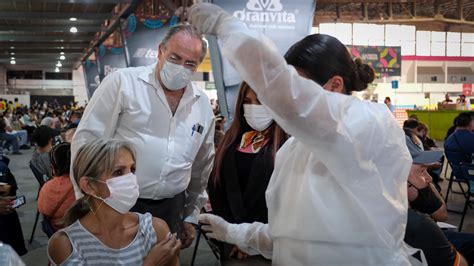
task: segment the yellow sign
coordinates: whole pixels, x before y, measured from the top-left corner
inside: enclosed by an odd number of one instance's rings
[[[208,50],[205,57],[203,61],[199,66],[197,70],[197,72],[212,72],[212,70],[211,59],[209,50]]]

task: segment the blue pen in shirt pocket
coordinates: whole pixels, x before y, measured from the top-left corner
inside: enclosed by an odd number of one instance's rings
[[[197,123],[193,125],[192,130],[191,136],[194,136],[194,133],[197,132],[197,133],[202,134],[203,132],[203,128],[204,130],[203,126],[198,123]]]

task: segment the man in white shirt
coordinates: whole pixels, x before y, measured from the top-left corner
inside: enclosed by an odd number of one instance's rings
[[[107,76],[102,82],[88,104],[72,142],[72,153],[73,157],[84,143],[102,137],[128,140],[134,144],[137,154],[136,162],[140,196],[132,211],[149,212],[154,216],[164,219],[170,227],[171,231],[180,233],[183,247],[188,247],[194,239],[195,231],[193,224],[197,224],[201,207],[207,202],[206,188],[214,157],[214,118],[210,102],[204,92],[191,84],[190,79],[203,59],[207,50],[207,46],[201,35],[190,25],[179,25],[170,29],[159,46],[158,63],[148,66],[122,69]],[[76,185],[76,197],[80,196],[80,192]]]

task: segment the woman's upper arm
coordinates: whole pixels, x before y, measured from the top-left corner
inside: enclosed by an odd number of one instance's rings
[[[59,233],[54,234],[50,240],[49,239],[48,248],[48,254],[51,261],[58,265],[62,263],[72,254],[73,250],[70,241],[68,237],[65,233],[61,232],[57,232]]]
[[[155,217],[153,217],[152,220],[152,225],[155,231],[157,238],[157,242],[158,242],[166,238],[167,235],[170,231],[169,227],[165,221],[159,218]]]

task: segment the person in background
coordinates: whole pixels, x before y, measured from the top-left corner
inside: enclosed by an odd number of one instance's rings
[[[255,222],[268,223],[268,211],[265,198],[265,193],[273,170],[275,157],[278,150],[288,138],[287,134],[275,123],[266,108],[259,102],[255,93],[247,83],[243,82],[237,99],[234,119],[221,144],[216,152],[216,158],[208,189],[213,213],[232,223],[251,223]],[[221,258],[223,264],[231,257],[242,259],[249,257],[236,246],[220,242]]]
[[[78,148],[88,141],[102,137],[116,138],[129,141],[136,145],[138,151],[137,155],[140,162],[137,169],[140,197],[132,210],[143,213],[149,212],[155,217],[159,217],[166,221],[173,232],[177,232],[183,243],[183,248],[189,247],[196,236],[196,227],[201,209],[208,200],[206,189],[214,158],[214,141],[215,121],[209,99],[204,92],[191,83],[191,78],[204,58],[207,51],[207,44],[201,35],[190,24],[180,24],[170,28],[159,46],[158,63],[148,66],[121,69],[109,75],[103,80],[91,99],[72,141],[72,149],[73,157]]]
[[[6,125],[5,129],[7,133],[18,138],[19,142],[19,148],[22,149],[30,149],[30,146],[27,145],[28,139],[28,134],[26,130],[13,130],[12,123],[12,113],[10,110],[6,110],[3,116],[3,119]]]
[[[181,244],[179,240],[169,232],[169,228],[163,220],[153,217],[148,213],[144,214],[134,213],[129,211],[138,198],[138,186],[135,174],[136,160],[134,148],[126,142],[112,139],[107,140],[98,139],[89,142],[82,146],[77,153],[72,166],[73,175],[85,196],[77,200],[65,215],[66,228],[60,230],[53,235],[48,244],[48,255],[53,265],[171,265],[179,265],[178,256]]]
[[[390,97],[386,97],[384,101],[384,102],[387,106],[389,109],[391,113],[395,115],[395,106],[392,105]]]
[[[441,102],[443,103],[441,104],[448,104],[453,102],[454,101],[450,99],[450,96],[447,92],[445,95],[445,100]]]
[[[427,125],[421,122],[419,122],[416,132],[417,136],[419,137],[422,142],[423,146],[423,150],[428,151],[432,150],[436,150],[437,148],[435,141],[430,138],[428,132],[429,134],[429,130]],[[429,165],[427,170],[429,174],[432,178],[433,179],[433,183],[439,192],[440,190],[441,192],[441,188],[439,185],[441,178],[440,176],[442,167],[442,163],[441,163],[443,159],[439,160],[441,161]]]
[[[18,255],[22,256],[28,252],[26,248],[23,233],[18,214],[13,206],[14,201],[17,195],[17,191],[18,187],[15,178],[8,167],[9,161],[7,157],[0,155],[0,183],[1,181],[0,190],[0,242],[8,244],[15,250]]]
[[[75,202],[75,198],[72,184],[71,183],[69,175],[70,169],[70,143],[61,143],[61,144],[54,146],[50,153],[50,158],[53,178],[44,184],[40,191],[38,199],[38,210],[51,225],[55,231],[56,231],[64,227],[64,222],[63,218],[68,208]]]
[[[52,132],[54,137],[54,141],[53,144],[56,145],[62,142],[61,132],[60,129],[57,129],[55,119],[49,116],[45,116],[41,121],[41,126],[49,126],[47,127],[51,128],[51,132]]]
[[[229,14],[219,7],[208,3],[200,3],[192,6],[188,13],[188,21],[204,34],[216,35],[220,42],[222,54],[234,67],[242,78],[256,93],[259,100],[268,110],[272,117],[291,137],[278,152],[273,173],[266,192],[269,224],[255,223],[230,224],[214,214],[201,214],[202,229],[209,237],[235,245],[248,254],[261,254],[277,265],[409,265],[411,259],[403,242],[408,206],[406,191],[406,183],[412,160],[406,147],[404,135],[396,120],[386,107],[351,96],[352,92],[365,90],[375,77],[374,70],[359,59],[353,60],[345,46],[334,37],[322,34],[309,35],[292,46],[283,58],[271,42],[262,35],[248,29],[245,23]]]
[[[464,178],[460,168],[460,163],[472,163],[473,159],[474,147],[474,121],[471,117],[471,114],[468,112],[463,112],[457,116],[455,120],[456,128],[454,132],[447,138],[444,144],[444,148],[446,156],[451,165],[453,173],[456,178]]]
[[[27,131],[30,139],[31,141],[32,135],[33,133],[36,128],[36,124],[31,120],[29,115],[25,112],[21,111],[17,111],[18,119],[21,125],[21,128]]]
[[[461,105],[464,106],[466,105],[466,95],[462,94],[458,96],[460,97],[456,99],[456,103]]]
[[[421,122],[419,122],[419,124],[416,130],[417,132],[417,134],[421,140],[422,141],[424,150],[432,150],[433,148],[437,148],[437,146],[434,140],[429,137],[429,129],[427,125]]]
[[[14,104],[15,110],[17,110],[21,108],[22,108],[22,104],[20,103],[18,98],[14,98]]]
[[[224,127],[225,123],[226,120],[224,116],[220,115],[217,115],[215,119],[215,130],[214,145],[216,149],[219,146],[223,139],[225,135]]]
[[[5,111],[7,108],[5,100],[2,98],[0,98],[0,111]]]
[[[12,147],[12,154],[14,155],[18,155],[23,154],[19,151],[19,147],[18,138],[15,136],[7,133],[7,126],[4,119],[0,119],[0,139],[1,141],[5,141],[4,147],[2,148]]]
[[[429,167],[436,164],[443,155],[443,151],[421,151],[410,142],[407,141],[407,146],[413,159],[413,163],[408,180],[408,199],[410,203],[410,207],[420,213],[429,215],[430,218],[435,221],[445,222],[448,218],[448,211],[445,203],[439,192],[435,189],[431,175],[428,172]],[[474,234],[463,233],[448,229],[443,229],[442,232],[450,243],[444,247],[440,247],[426,251],[423,249],[430,265],[435,265],[444,261],[438,256],[444,256],[448,251],[442,252],[443,249],[449,249],[452,244],[462,256],[468,261],[471,266],[474,262]],[[426,236],[422,238],[418,238],[421,245],[426,245],[430,243],[434,244],[439,243],[435,237],[437,233],[434,233],[430,236]],[[419,228],[420,232],[426,230]],[[416,245],[412,246],[422,248]],[[439,258],[435,261],[433,258]],[[411,227],[409,223],[407,227]],[[411,219],[409,214],[409,221]],[[410,244],[408,240],[404,239]]]
[[[70,116],[68,125],[65,128],[65,130],[68,130],[73,128],[77,128],[80,122],[82,117],[82,113],[78,111],[73,111]]]
[[[49,153],[52,149],[54,141],[54,135],[52,129],[44,125],[37,128],[34,132],[32,137],[32,141],[36,144],[36,148],[32,156],[30,163],[42,174],[44,181],[46,181],[52,178],[52,171],[50,157]]]
[[[415,120],[409,119],[403,122],[403,130],[404,130],[407,141],[410,141],[417,146],[420,150],[424,150],[423,143],[421,139],[418,135],[417,129],[419,125],[419,122]]]

